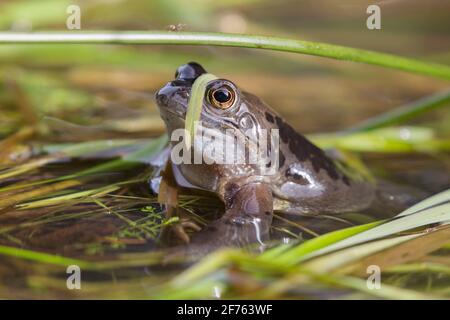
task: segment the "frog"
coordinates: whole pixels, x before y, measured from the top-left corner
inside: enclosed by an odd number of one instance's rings
[[[255,242],[263,247],[270,237],[270,227],[275,213],[303,216],[335,215],[350,212],[358,212],[367,210],[376,203],[380,203],[376,182],[363,174],[359,174],[347,166],[339,158],[321,149],[296,130],[273,109],[258,97],[242,89],[229,79],[217,78],[208,82],[205,90],[200,117],[203,131],[213,130],[217,131],[232,130],[242,135],[246,132],[255,132],[275,130],[278,134],[278,142],[276,156],[277,169],[267,174],[267,164],[243,162],[239,163],[194,163],[189,161],[178,163],[168,163],[170,174],[175,180],[176,184],[185,188],[205,190],[216,195],[224,205],[224,213],[201,231],[195,232],[189,242],[205,247],[207,252],[212,248],[227,246],[244,246]],[[156,93],[156,100],[161,117],[165,124],[169,137],[177,130],[185,128],[186,115],[193,84],[201,76],[208,72],[198,63],[190,62],[179,67],[175,73],[175,79],[170,81]],[[244,151],[251,155],[256,152],[254,144],[249,144]],[[180,142],[170,140],[172,150]],[[268,148],[270,153],[275,151]]]

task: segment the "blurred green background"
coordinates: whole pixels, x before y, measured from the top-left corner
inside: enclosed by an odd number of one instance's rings
[[[367,117],[447,87],[444,81],[376,67],[308,56],[251,49],[177,46],[99,46],[77,45],[0,46],[1,79],[12,78],[27,90],[37,117],[47,115],[83,124],[104,124],[109,121],[132,134],[152,135],[162,132],[163,128],[151,95],[167,81],[171,79],[177,66],[192,60],[201,63],[209,72],[233,80],[244,89],[258,95],[290,120],[301,132],[332,131],[348,127]],[[0,2],[0,29],[20,31],[66,30],[67,8],[72,3],[81,7],[81,30],[170,30],[232,32],[269,35],[325,42],[397,54],[445,64],[450,64],[450,23],[448,16],[450,1],[434,0],[425,4],[421,1],[380,1],[382,30],[368,30],[366,26],[366,8],[373,1],[274,1],[260,0],[240,1],[234,0],[212,1],[208,0],[98,1],[67,1],[63,0],[19,1]],[[4,116],[14,100],[6,90],[0,90],[1,124],[0,134],[12,133],[22,121],[20,115]],[[446,111],[430,114],[425,120],[443,120],[433,125],[446,131],[445,120],[450,121]],[[127,126],[126,118],[136,119],[136,113],[142,121],[134,126]]]

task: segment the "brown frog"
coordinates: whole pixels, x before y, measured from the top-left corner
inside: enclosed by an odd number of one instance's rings
[[[197,164],[187,163],[171,164],[171,169],[178,184],[184,187],[207,190],[216,194],[224,204],[225,211],[221,218],[193,236],[192,243],[208,244],[208,249],[228,245],[237,246],[255,242],[263,243],[268,235],[274,211],[300,215],[329,215],[366,210],[376,203],[377,193],[374,183],[346,167],[338,159],[334,159],[297,132],[273,110],[253,94],[242,91],[230,80],[218,79],[208,82],[200,118],[203,131],[213,130],[220,131],[231,129],[239,133],[252,132],[257,136],[262,129],[277,129],[279,138],[277,157],[277,170],[268,175],[263,169],[268,163],[247,163],[233,164],[203,163]],[[156,100],[170,137],[175,130],[184,128],[187,108],[193,83],[198,77],[206,72],[202,65],[192,62],[178,68],[173,81],[167,83],[156,95]],[[252,154],[255,144],[249,144],[244,151]],[[172,147],[179,142],[174,140]],[[268,153],[275,151],[268,148]]]

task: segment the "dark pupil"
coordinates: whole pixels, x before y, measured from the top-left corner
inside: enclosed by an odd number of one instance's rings
[[[214,99],[220,103],[224,103],[229,101],[231,98],[231,94],[228,90],[222,89],[221,90],[217,90],[213,93]]]

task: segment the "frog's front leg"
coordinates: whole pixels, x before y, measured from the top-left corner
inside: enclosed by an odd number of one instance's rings
[[[164,205],[166,209],[165,214],[166,219],[177,217],[180,222],[164,227],[160,238],[168,242],[175,242],[188,243],[190,242],[190,238],[186,231],[188,229],[199,232],[201,229],[195,222],[190,219],[188,214],[186,214],[184,209],[180,207],[178,203],[179,189],[172,170],[172,165],[168,159],[165,168],[161,172],[161,179],[158,188],[158,202]],[[172,237],[173,234],[176,237]]]
[[[209,225],[206,229],[199,232],[192,237],[191,246],[190,250],[192,254],[203,254],[221,247],[232,246],[237,246],[239,247],[254,243],[263,245],[265,240],[269,238],[270,227],[272,222],[273,204],[272,191],[269,184],[258,182],[252,182],[244,185],[240,185],[232,182],[226,185],[222,196],[225,203],[225,212],[222,217]]]

